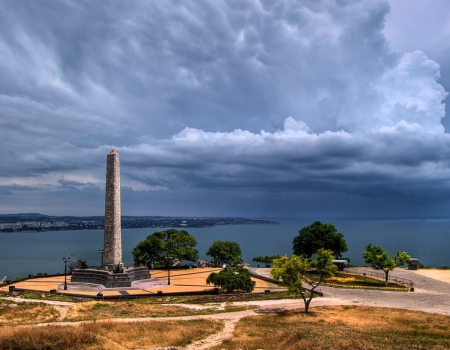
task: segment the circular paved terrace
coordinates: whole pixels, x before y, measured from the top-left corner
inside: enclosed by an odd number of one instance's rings
[[[206,280],[210,273],[220,271],[220,268],[195,268],[191,269],[170,269],[170,285],[168,285],[168,270],[157,270],[151,271],[151,279],[145,280],[134,281],[131,287],[117,288],[106,288],[100,285],[74,283],[70,282],[70,276],[67,277],[68,287],[67,291],[63,290],[62,286],[64,282],[64,275],[53,277],[36,277],[1,287],[0,290],[4,291],[8,291],[10,286],[14,286],[18,289],[22,289],[48,292],[53,289],[58,290],[58,293],[65,293],[94,296],[99,292],[98,286],[100,287],[104,296],[136,295],[149,294],[155,294],[159,291],[166,293],[191,292],[210,290],[214,290],[214,285],[207,285]],[[255,288],[253,292],[263,292],[267,290],[275,291],[286,290],[285,288],[281,288],[276,284],[272,283],[256,278],[252,278],[255,282]]]

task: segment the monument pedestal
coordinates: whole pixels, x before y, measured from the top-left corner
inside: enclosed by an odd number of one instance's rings
[[[150,277],[149,271],[147,267],[131,267],[129,268],[123,268],[123,272],[119,273],[102,269],[79,269],[73,270],[72,275],[71,282],[92,283],[104,285],[106,288],[131,287],[131,282],[138,280],[149,279]]]

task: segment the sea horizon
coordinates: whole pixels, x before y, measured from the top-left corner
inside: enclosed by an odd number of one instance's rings
[[[333,220],[321,219],[320,221],[334,224],[339,232],[343,234],[349,249],[343,256],[349,257],[352,265],[364,265],[362,254],[366,245],[370,243],[381,246],[392,255],[396,250],[405,251],[425,265],[432,267],[446,266],[450,265],[448,250],[450,246],[450,219],[424,219],[355,220]],[[103,249],[103,229],[91,230],[67,230],[36,232],[1,232],[0,259],[0,277],[7,275],[9,279],[19,276],[35,275],[39,273],[60,273],[64,271],[63,257],[73,256],[87,261],[89,266],[100,266],[100,256],[97,249]],[[228,225],[200,228],[183,228],[196,238],[198,243],[199,259],[210,259],[205,254],[209,246],[216,240],[236,241],[241,247],[245,262],[257,266],[252,260],[255,256],[276,255],[292,255],[292,241],[302,227],[312,224],[315,219],[291,219],[275,218],[280,224],[272,225]],[[132,249],[149,234],[170,228],[153,228],[122,229],[122,252],[124,264],[128,266],[133,265]]]

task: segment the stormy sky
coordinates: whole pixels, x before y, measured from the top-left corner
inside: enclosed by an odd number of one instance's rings
[[[106,155],[115,148],[121,156],[122,206],[123,215],[143,215],[344,218],[450,216],[450,121],[445,105],[450,85],[450,3],[446,0],[373,0],[256,0],[90,1],[86,0],[30,1],[1,0],[0,13],[0,214],[34,212],[51,215],[103,215]]]

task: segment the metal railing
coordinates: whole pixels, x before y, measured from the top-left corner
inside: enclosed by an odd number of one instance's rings
[[[368,269],[345,268],[345,270],[340,272],[362,275],[373,277],[385,281],[386,277],[385,272],[373,269],[372,270]],[[397,284],[402,285],[413,288],[415,283],[411,280],[402,277],[392,276],[390,271],[388,278],[388,282]]]

